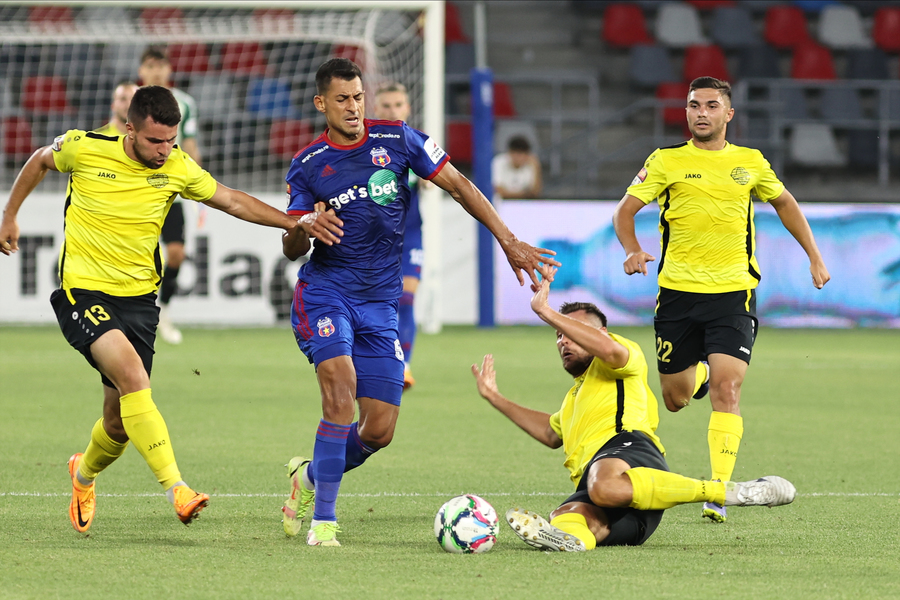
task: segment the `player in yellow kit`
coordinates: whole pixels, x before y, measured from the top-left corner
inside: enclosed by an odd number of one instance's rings
[[[808,223],[796,201],[758,150],[737,146],[725,140],[727,124],[733,117],[730,83],[709,77],[702,77],[692,81],[686,107],[687,121],[692,137],[687,142],[652,152],[617,207],[613,220],[616,233],[626,253],[625,272],[647,274],[647,263],[656,259],[642,249],[635,235],[634,217],[641,208],[657,199],[660,211],[661,252],[658,269],[659,292],[655,318],[657,361],[664,403],[674,413],[709,392],[712,410],[707,432],[713,480],[730,480],[744,428],[739,406],[741,387],[750,360],[757,329],[755,289],[762,277],[755,256],[754,212],[751,194],[773,206],[782,222],[808,255],[813,286],[821,288],[831,279]],[[702,515],[716,522],[725,522],[727,512],[720,504],[706,503]]]
[[[480,394],[524,431],[552,449],[562,446],[576,491],[551,513],[549,523],[537,514],[515,508],[508,511],[505,518],[516,534],[530,545],[550,551],[583,551],[599,546],[643,544],[658,527],[665,509],[690,502],[713,501],[721,504],[746,506],[759,505],[776,506],[790,503],[796,494],[792,483],[773,475],[744,483],[701,481],[669,472],[662,444],[655,433],[658,423],[657,401],[647,383],[647,363],[639,346],[632,341],[607,331],[605,315],[593,304],[580,302],[565,303],[557,312],[546,301],[556,268],[543,268],[541,285],[533,285],[532,310],[557,332],[556,343],[565,370],[576,379],[558,411],[552,415],[518,405],[499,394],[491,355],[485,357],[482,367],[472,366]]]
[[[209,495],[194,492],[181,478],[166,425],[151,396],[150,377],[159,312],[155,302],[162,270],[159,246],[160,228],[177,193],[251,222],[292,231],[298,221],[243,192],[222,186],[175,145],[180,112],[172,92],[158,85],[137,89],[129,108],[126,136],[110,136],[77,130],[68,131],[34,153],[17,176],[0,224],[0,252],[7,255],[16,251],[19,232],[16,216],[21,205],[49,170],[70,173],[65,205],[65,239],[59,257],[60,286],[50,297],[62,331],[68,342],[101,374],[104,396],[103,416],[94,425],[86,451],[68,459],[73,492],[69,513],[74,529],[85,533],[91,526],[95,511],[95,477],[123,453],[131,440],[162,485],[180,520],[188,525],[208,503]]]
[[[111,110],[110,121],[102,127],[95,130],[96,133],[108,136],[118,136],[127,134],[127,117],[130,104],[135,92],[139,87],[134,81],[124,80],[119,83],[114,90],[110,108]]]

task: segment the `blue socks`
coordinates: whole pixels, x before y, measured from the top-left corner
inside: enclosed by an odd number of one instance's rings
[[[399,300],[399,339],[404,355],[405,364],[409,364],[411,360],[416,334],[416,325],[414,317],[414,294],[409,292],[404,291]]]
[[[351,425],[340,425],[328,422],[323,419],[319,424],[314,447],[314,456],[309,475],[315,482],[316,498],[313,519],[323,521],[336,521],[335,504],[345,466],[346,444]]]
[[[344,472],[349,471],[361,465],[375,450],[363,443],[358,433],[358,422],[355,422],[350,425],[350,430],[347,439],[346,447]]]

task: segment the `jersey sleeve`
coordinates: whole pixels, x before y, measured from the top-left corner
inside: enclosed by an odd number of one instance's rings
[[[85,131],[72,129],[55,138],[51,146],[53,153],[53,159],[57,169],[61,172],[71,172],[75,170],[81,141],[85,135]]]
[[[292,163],[290,168],[286,177],[287,187],[288,206],[286,212],[290,215],[300,215],[315,211],[315,197],[307,185],[305,176],[299,161],[295,159]]]
[[[766,202],[778,198],[784,190],[785,186],[778,178],[771,167],[769,162],[760,154],[761,166],[761,174],[759,179],[752,191],[760,200]]]
[[[550,417],[549,423],[551,428],[557,435],[562,441],[563,438],[561,424],[561,411],[553,414]]]
[[[660,150],[656,149],[648,158],[641,169],[635,177],[628,188],[626,193],[639,199],[646,204],[648,204],[658,197],[667,186],[667,175],[664,166]]]
[[[216,180],[206,171],[199,166],[186,152],[182,152],[186,169],[186,188],[180,193],[184,198],[204,202],[210,199],[215,193],[218,185]]]
[[[411,170],[422,179],[430,180],[438,173],[450,159],[449,155],[430,137],[420,131],[410,127],[405,122],[402,127],[405,135]]]
[[[643,353],[638,345],[632,341],[613,334],[609,334],[613,340],[623,345],[629,352],[629,356],[625,365],[619,368],[613,368],[597,358],[592,362],[591,368],[595,368],[601,372],[607,379],[623,379],[627,377],[638,376],[642,371],[642,365],[645,361]]]

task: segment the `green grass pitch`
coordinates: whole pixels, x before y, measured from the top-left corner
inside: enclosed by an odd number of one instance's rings
[[[731,509],[724,526],[702,521],[698,504],[670,509],[654,536],[641,548],[605,548],[573,555],[539,553],[520,542],[504,524],[496,548],[484,555],[450,555],[440,550],[432,535],[433,516],[445,500],[460,493],[479,493],[501,513],[518,505],[546,515],[571,491],[560,450],[551,451],[530,439],[478,396],[468,367],[489,352],[495,355],[500,391],[526,405],[552,413],[572,381],[561,368],[550,328],[447,328],[438,336],[419,335],[413,363],[418,385],[405,395],[394,443],[344,479],[338,506],[342,548],[308,548],[303,537],[287,539],[282,532],[280,507],[288,484],[282,465],[294,454],[310,453],[321,406],[314,372],[297,349],[288,329],[186,330],[182,346],[159,345],[153,376],[154,397],[167,421],[183,475],[191,485],[213,497],[201,519],[187,529],[178,522],[146,465],[133,448],[98,479],[98,513],[89,536],[77,534],[67,520],[70,485],[65,460],[83,450],[101,407],[99,378],[53,327],[29,328],[1,327],[0,342],[0,598],[496,598],[900,598],[900,333],[882,330],[815,331],[762,329],[743,391],[745,429],[735,479],[778,473],[796,483],[799,498],[788,507]],[[674,415],[661,408],[660,433],[672,470],[694,477],[708,477],[706,429],[710,408],[705,399]],[[654,356],[650,329],[612,329],[641,343],[649,357]],[[650,384],[658,391],[654,365]]]

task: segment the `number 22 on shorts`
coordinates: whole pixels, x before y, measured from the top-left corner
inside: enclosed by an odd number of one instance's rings
[[[662,363],[666,363],[670,362],[669,356],[673,349],[672,343],[668,341],[664,341],[661,337],[657,337],[656,341],[657,351],[657,357],[658,361]]]

